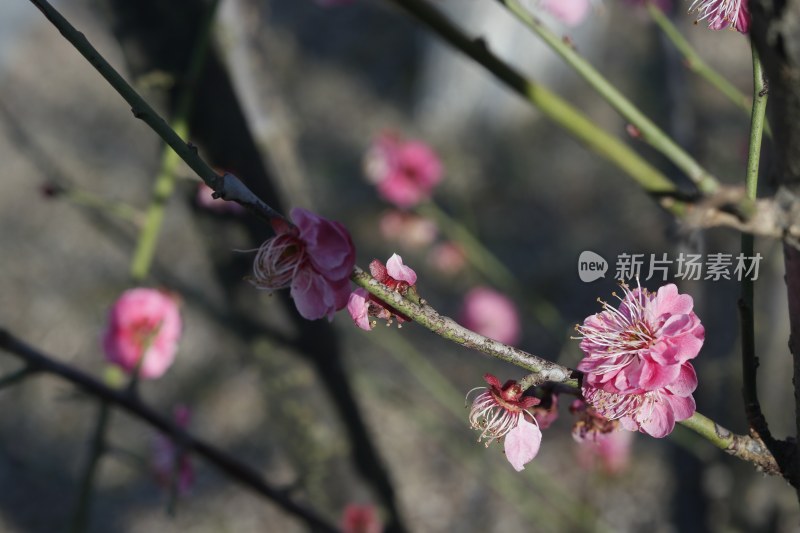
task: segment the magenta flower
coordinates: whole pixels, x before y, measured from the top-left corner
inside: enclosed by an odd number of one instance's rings
[[[370,294],[366,289],[358,288],[350,294],[347,305],[348,311],[358,327],[368,331],[374,327],[375,323],[371,317],[387,320],[387,325],[390,325],[393,318],[397,320],[398,326],[404,322],[410,321],[410,318]],[[414,270],[403,264],[402,257],[394,253],[385,265],[377,259],[373,260],[369,266],[371,274],[375,279],[392,290],[404,295],[408,289],[416,283],[417,276]]]
[[[108,316],[108,323],[102,339],[102,346],[108,361],[117,365],[127,372],[132,374],[138,367],[138,376],[145,379],[155,379],[161,377],[172,364],[181,334],[181,320],[176,299],[164,292],[148,288],[136,288],[124,292],[113,305]]]
[[[188,454],[184,453],[176,446],[172,439],[162,434],[158,434],[153,442],[151,457],[151,468],[157,482],[162,488],[169,489],[176,483],[178,495],[187,495],[194,483],[194,469]],[[185,429],[189,424],[191,413],[186,406],[180,405],[175,408],[174,413],[175,424],[179,427]]]
[[[343,533],[382,533],[384,529],[382,524],[373,505],[365,504],[348,504],[342,513],[341,526]]]
[[[485,336],[506,344],[514,344],[518,342],[521,332],[519,316],[516,306],[508,297],[492,289],[485,287],[478,287],[469,291],[464,299],[459,316],[459,322],[465,327]]]
[[[720,30],[729,27],[745,34],[749,31],[750,23],[749,0],[695,0],[690,7],[690,11],[697,11],[699,15],[699,20],[707,20],[709,28],[713,30]]]
[[[639,430],[655,437],[662,437],[672,431],[675,422],[689,418],[696,408],[691,395],[697,385],[696,375],[689,360],[697,356],[703,344],[704,328],[692,310],[693,302],[691,296],[679,294],[675,284],[664,285],[655,294],[640,288],[632,290],[623,284],[624,297],[620,298],[619,309],[603,302],[604,311],[589,317],[577,329],[582,334],[581,348],[585,355],[577,367],[584,372],[583,389],[584,396],[600,415],[610,419],[619,419],[626,429]]]
[[[197,206],[208,211],[219,214],[224,214],[239,215],[244,213],[245,209],[239,204],[235,202],[213,197],[214,190],[206,184],[201,182],[198,186],[195,201]]]
[[[349,233],[342,224],[322,218],[302,208],[293,208],[291,214],[295,227],[282,220],[274,220],[272,224],[277,234],[261,245],[254,261],[252,282],[256,287],[273,291],[290,287],[292,297],[301,316],[312,321],[326,316],[331,320],[334,313],[346,306],[349,293],[349,278],[355,264],[355,249]]]
[[[568,26],[576,26],[582,22],[586,17],[591,7],[590,0],[542,0],[541,7],[559,20]]]
[[[533,407],[532,413],[538,424],[541,429],[548,429],[556,419],[557,420],[559,415],[558,410],[558,393],[551,393],[549,397],[545,397],[541,403]]]
[[[484,378],[489,387],[478,387],[485,390],[474,398],[470,411],[469,418],[471,428],[481,431],[478,442],[486,439],[486,446],[497,440],[503,440],[506,458],[515,470],[519,471],[538,454],[542,436],[537,420],[528,410],[539,403],[538,399],[532,396],[523,396],[523,391],[516,381],[510,379],[502,387],[497,377],[485,373]]]
[[[428,198],[434,187],[442,180],[442,166],[438,157],[430,147],[421,141],[405,141],[392,134],[382,134],[374,141],[365,158],[365,169],[367,176],[377,187],[379,193],[383,198],[401,208],[409,208]]]

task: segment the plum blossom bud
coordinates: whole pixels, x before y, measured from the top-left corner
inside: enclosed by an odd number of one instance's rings
[[[428,256],[428,261],[431,266],[445,275],[454,275],[460,272],[466,266],[466,257],[463,248],[455,242],[447,241],[436,245],[431,250]]]
[[[155,379],[161,377],[172,364],[181,332],[182,324],[175,297],[159,290],[147,288],[136,288],[125,291],[114,303],[108,315],[108,323],[102,339],[102,345],[107,359],[130,374],[138,368],[138,376],[144,379]]]
[[[369,331],[375,324],[371,317],[387,320],[387,325],[390,325],[393,319],[397,320],[398,326],[404,322],[410,321],[410,318],[386,303],[376,298],[363,288],[358,288],[350,294],[347,305],[348,311],[356,324],[360,328]],[[369,266],[371,274],[375,279],[390,289],[404,295],[416,282],[417,276],[414,270],[403,264],[402,257],[394,253],[385,265],[377,259],[372,261]]]
[[[603,312],[590,316],[577,329],[581,336],[580,346],[585,355],[577,367],[585,374],[582,386],[583,396],[601,416],[613,420],[619,419],[625,429],[641,431],[655,437],[663,437],[671,432],[676,421],[688,419],[696,411],[692,393],[697,385],[697,377],[689,361],[698,355],[704,340],[704,328],[693,310],[692,296],[679,294],[675,284],[664,285],[655,294],[639,287],[631,291],[627,285],[622,284],[623,294],[617,309],[603,301]]]
[[[458,321],[465,327],[485,336],[506,344],[514,344],[519,341],[521,330],[517,308],[508,297],[488,287],[476,287],[468,292],[464,299]]]
[[[343,533],[382,533],[384,529],[383,525],[378,517],[375,506],[367,504],[348,504],[342,513],[341,526]]]
[[[486,439],[486,446],[495,441],[503,440],[506,457],[514,469],[519,471],[538,454],[542,436],[536,418],[528,411],[540,401],[532,396],[523,396],[523,391],[516,381],[510,380],[502,385],[496,377],[488,373],[483,376],[489,387],[481,387],[472,390],[484,389],[474,399],[470,410],[469,419],[471,428],[481,431],[478,442]]]
[[[182,496],[188,494],[194,483],[194,469],[188,454],[182,453],[178,446],[167,436],[163,434],[158,434],[153,441],[151,457],[151,468],[157,482],[162,488],[169,489],[175,484],[178,494]],[[174,411],[174,419],[177,426],[184,429],[188,426],[191,415],[190,409],[183,405],[178,405]]]
[[[433,189],[442,179],[442,165],[438,157],[430,147],[421,141],[412,140],[406,141],[394,134],[382,134],[375,140],[365,156],[365,171],[369,180],[377,186],[378,192],[383,198],[401,208],[413,207],[430,196]]]
[[[746,35],[749,31],[751,16],[749,10],[749,0],[695,0],[690,7],[690,11],[697,11],[699,16],[697,21],[706,20],[708,23],[708,27],[713,30],[719,30],[730,27]]]
[[[276,235],[263,243],[259,249],[254,262],[251,282],[258,288],[272,291],[288,288],[300,315],[309,320],[315,320],[326,316],[331,320],[334,313],[346,306],[349,293],[349,278],[355,264],[355,249],[348,231],[342,224],[318,216],[302,208],[296,208],[291,211],[291,217],[296,226],[282,220],[272,220]]]

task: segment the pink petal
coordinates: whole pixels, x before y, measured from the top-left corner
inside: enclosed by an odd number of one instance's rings
[[[666,394],[665,396],[671,407],[675,421],[681,421],[689,418],[696,412],[696,404],[692,395],[684,397]]]
[[[672,405],[662,396],[659,401],[653,402],[652,409],[647,408],[643,408],[636,414],[636,420],[639,424],[640,430],[655,438],[663,438],[674,430],[675,420],[673,413]]]
[[[293,208],[290,214],[292,219],[299,229],[301,240],[306,244],[306,252],[314,268],[322,275],[332,280],[339,280],[351,275],[355,262],[355,249],[348,231],[342,224],[322,218],[311,212],[302,208]]]
[[[643,389],[649,391],[655,390],[666,386],[672,383],[679,376],[681,368],[680,364],[666,365],[661,365],[645,358],[643,362],[638,384]]]
[[[691,363],[687,363],[681,364],[679,376],[665,388],[676,396],[685,397],[690,395],[696,389],[698,381],[696,373]]]
[[[503,294],[487,287],[476,287],[465,295],[459,315],[459,322],[467,328],[485,336],[506,344],[516,344],[519,340],[521,329],[519,314],[513,302]]]
[[[346,306],[349,293],[347,289],[347,280],[340,286],[321,276],[311,268],[301,268],[296,274],[291,286],[291,295],[301,316],[309,320],[315,320],[326,316],[330,319],[337,310]]]
[[[533,460],[538,453],[542,437],[542,433],[537,425],[526,421],[524,416],[521,416],[518,425],[508,433],[504,438],[504,448],[507,459],[516,471],[523,471],[524,465]]]
[[[414,270],[403,264],[402,257],[394,253],[389,259],[386,264],[386,266],[389,276],[398,281],[404,281],[413,286],[417,280],[417,276]]]
[[[348,311],[356,324],[359,328],[369,331],[372,329],[368,314],[368,304],[369,292],[362,288],[358,288],[350,294],[347,306]]]

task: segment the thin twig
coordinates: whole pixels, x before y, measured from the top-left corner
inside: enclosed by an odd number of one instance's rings
[[[260,474],[252,468],[208,443],[191,435],[171,420],[159,414],[137,397],[109,387],[91,376],[70,366],[61,363],[24,343],[5,330],[0,328],[0,349],[18,357],[36,371],[55,375],[72,383],[85,392],[109,404],[120,408],[142,420],[183,445],[187,451],[193,452],[218,468],[231,478],[275,503],[287,512],[299,518],[315,531],[335,532],[339,530],[315,511],[290,497],[287,491],[273,486],[266,482]]]
[[[741,296],[739,303],[742,343],[743,395],[745,411],[750,427],[769,446],[773,440],[759,402],[757,390],[757,370],[759,363],[755,350],[754,311],[754,280],[745,274],[740,282]],[[749,151],[746,178],[746,192],[749,199],[756,199],[762,137],[767,99],[767,95],[763,70],[755,47],[752,47],[753,79],[753,98]],[[754,253],[754,236],[749,234],[741,234],[741,250],[744,257],[752,257]]]
[[[692,180],[701,192],[712,193],[720,186],[718,181],[668,135],[643,113],[583,57],[577,51],[573,45],[558,36],[537,19],[517,0],[497,0],[539,37],[569,65],[623,117],[639,130],[642,139],[668,158]]]

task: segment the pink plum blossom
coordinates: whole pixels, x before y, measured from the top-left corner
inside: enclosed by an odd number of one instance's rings
[[[476,287],[468,292],[464,299],[459,316],[459,322],[465,327],[485,336],[506,344],[515,344],[520,338],[521,330],[519,316],[516,306],[508,297],[488,287]]]
[[[401,208],[413,207],[430,196],[433,189],[442,179],[442,165],[437,155],[427,144],[416,140],[405,141],[393,134],[382,134],[375,140],[365,156],[365,169],[367,176],[377,187],[379,193],[383,198]]]
[[[591,0],[542,0],[541,7],[562,22],[568,26],[577,26],[585,19],[591,8]]]
[[[358,327],[367,331],[371,330],[374,324],[370,317],[378,318],[387,320],[387,324],[391,324],[392,318],[396,319],[399,325],[411,319],[387,304],[376,298],[363,288],[358,288],[350,294],[347,305],[348,311]],[[371,275],[378,281],[390,289],[404,295],[408,289],[416,283],[417,276],[414,270],[404,264],[401,256],[393,254],[385,265],[377,259],[372,261],[369,266]]]
[[[342,224],[318,216],[302,208],[294,208],[290,215],[296,226],[281,220],[272,220],[276,235],[261,245],[254,261],[252,282],[256,287],[273,291],[290,287],[290,293],[301,316],[312,321],[326,316],[331,320],[334,313],[346,306],[350,290],[349,279],[355,264],[355,249],[349,233]]]
[[[102,345],[107,359],[129,373],[133,373],[138,368],[138,376],[145,379],[155,379],[161,377],[172,364],[181,334],[182,325],[177,303],[175,297],[159,290],[148,288],[136,288],[125,291],[114,303],[108,315],[108,323],[102,339]]]
[[[426,247],[432,243],[437,235],[438,229],[434,221],[416,214],[396,209],[392,209],[382,214],[379,224],[381,235],[387,240],[397,242],[408,248],[414,249]]]
[[[695,0],[690,7],[690,11],[697,11],[699,16],[699,20],[707,20],[709,28],[713,30],[720,30],[729,27],[745,34],[749,31],[751,17],[749,10],[749,0]]]
[[[208,211],[219,214],[228,214],[235,215],[244,214],[245,210],[241,205],[235,202],[213,197],[214,190],[206,184],[201,182],[198,186],[195,199],[196,205]]]
[[[466,256],[462,247],[456,243],[451,241],[447,241],[436,245],[431,250],[428,257],[428,261],[430,265],[445,275],[454,275],[461,271],[466,265]]]
[[[341,527],[343,533],[382,533],[384,528],[373,505],[365,504],[348,504],[345,508],[342,514]]]
[[[585,469],[599,467],[609,474],[617,474],[626,468],[630,458],[630,451],[633,438],[632,432],[621,430],[619,420],[610,420],[598,414],[594,408],[581,399],[575,399],[570,406],[570,410],[577,418],[572,431],[573,439],[580,445],[578,453],[578,461]]]
[[[655,437],[662,437],[671,432],[675,422],[691,417],[695,409],[692,393],[697,385],[697,377],[689,361],[698,355],[704,340],[704,328],[692,309],[693,303],[691,296],[680,294],[674,284],[664,285],[655,294],[641,288],[631,290],[623,283],[619,309],[603,302],[603,312],[590,316],[577,328],[582,337],[580,346],[585,355],[577,367],[585,374],[582,387],[585,399],[605,418],[619,419],[625,429],[641,431]]]
[[[158,434],[152,443],[151,467],[157,483],[166,489],[170,489],[175,482],[179,495],[187,495],[194,483],[194,470],[188,454],[181,452],[172,439],[163,434]],[[188,427],[191,414],[187,406],[181,405],[174,409],[174,418],[176,425],[182,429]]]
[[[542,436],[537,420],[528,409],[538,404],[539,400],[532,396],[524,396],[522,388],[512,379],[501,385],[497,377],[485,373],[484,378],[489,387],[478,387],[485,390],[477,395],[472,403],[469,418],[471,428],[481,431],[478,442],[486,438],[486,446],[497,440],[503,440],[506,458],[515,470],[519,471],[538,454]]]

